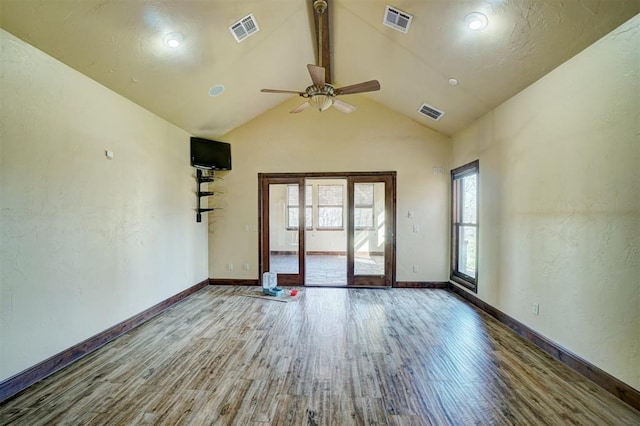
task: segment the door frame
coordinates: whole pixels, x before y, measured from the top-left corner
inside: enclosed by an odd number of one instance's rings
[[[304,262],[300,261],[301,255],[305,250],[305,241],[304,237],[305,227],[304,188],[304,178],[295,176],[284,176],[259,173],[259,222],[259,281],[262,285],[262,279],[263,273],[269,271],[269,234],[270,230],[269,223],[269,185],[274,184],[297,184],[299,188],[303,187],[303,191],[299,191],[299,195],[298,206],[303,206],[299,209],[298,238],[298,274],[278,274],[278,285],[294,285],[298,286],[304,284],[305,268]]]
[[[352,254],[354,249],[353,232],[353,183],[366,181],[385,182],[386,215],[389,220],[385,242],[385,252],[390,251],[385,259],[385,278],[382,282],[378,280],[372,280],[365,277],[353,277],[353,255],[347,265],[347,287],[392,287],[396,284],[396,189],[397,171],[381,171],[379,172],[339,172],[277,173],[258,173],[258,215],[259,251],[259,281],[262,282],[263,273],[269,270],[269,184],[299,184],[300,192],[299,206],[304,206],[303,198],[306,179],[324,178],[347,179],[349,199],[349,230],[347,234],[347,252]],[[278,285],[304,285],[305,265],[304,259],[305,251],[305,208],[300,208],[298,232],[299,247],[298,256],[298,274],[278,274]]]

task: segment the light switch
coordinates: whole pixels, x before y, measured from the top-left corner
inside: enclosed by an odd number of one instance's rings
[[[105,157],[110,160],[113,159],[114,155],[113,151],[107,150],[105,152]]]

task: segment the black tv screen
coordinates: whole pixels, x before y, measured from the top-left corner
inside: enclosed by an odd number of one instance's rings
[[[191,137],[191,165],[198,168],[220,170],[231,170],[232,166],[231,161],[231,148],[229,143],[209,140],[195,137]]]

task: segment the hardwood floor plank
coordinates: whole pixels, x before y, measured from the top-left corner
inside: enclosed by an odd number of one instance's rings
[[[264,383],[243,379],[239,379],[234,385],[219,410],[219,416],[216,420],[219,424],[234,425],[238,425],[243,426],[249,423],[255,409],[258,403]]]
[[[110,398],[108,394],[103,394],[104,398],[104,403],[97,403],[99,414],[95,416],[89,424],[94,425],[119,424],[125,424],[148,423],[153,420],[154,415],[145,415],[148,406],[155,400],[159,398],[167,397],[166,393],[159,394],[150,390],[152,389],[144,386],[140,381],[123,386],[116,387],[114,398]]]
[[[246,296],[260,291],[253,287],[211,286],[193,295],[149,321],[0,405],[0,425],[86,424],[93,425],[135,424],[242,425],[458,425],[462,424],[501,425],[640,425],[640,413],[541,351],[487,315],[445,291],[436,289],[396,289],[386,290],[303,288],[295,300],[282,304]]]
[[[316,426],[324,425],[329,426],[330,424],[331,403],[330,399],[331,391],[326,389],[318,389],[312,393],[307,400],[307,404],[305,410],[305,421],[300,424],[313,425],[318,425]]]
[[[331,403],[330,412],[330,425],[357,426],[365,424],[364,414],[356,405],[356,398],[345,394],[332,393],[330,403]]]
[[[283,379],[278,380],[269,380],[261,382],[262,388],[261,398],[258,399],[251,421],[255,423],[271,423],[274,418],[281,400],[283,397],[281,392],[283,387]]]
[[[421,419],[416,416],[411,416],[403,415],[405,416],[397,415],[387,415],[388,421],[388,425],[395,426],[420,426],[429,425],[433,424],[424,419]]]
[[[401,365],[395,364],[392,359],[384,354],[372,353],[373,368],[376,379],[380,385],[382,393],[384,396],[383,400],[387,414],[392,415],[416,415],[415,407],[411,403],[411,399],[408,394],[408,388],[406,385],[408,378],[406,372]]]
[[[134,418],[128,421],[132,423],[161,424],[209,424],[219,412],[208,410],[202,410],[212,398],[212,393],[205,391],[183,390],[170,396],[156,394],[156,398],[151,399],[145,406],[140,408],[141,413],[138,417],[138,421]],[[143,389],[147,389],[149,393],[154,393],[148,387],[148,385],[144,385]],[[206,413],[202,418],[198,418],[199,413]]]
[[[356,409],[362,412],[362,416],[366,425],[384,425],[388,424],[388,421],[384,404],[382,398],[356,398],[355,403]]]
[[[362,351],[358,351],[351,359],[338,361],[335,365],[334,371],[335,373],[332,377],[332,388],[337,391],[355,397],[382,398],[382,392],[373,368],[373,362],[369,353]]]
[[[307,396],[289,395],[282,395],[278,403],[276,412],[275,412],[272,424],[275,425],[307,425],[307,414],[306,410],[307,404]]]
[[[419,418],[428,420],[430,424],[439,425],[443,424],[462,425],[470,424],[479,425],[508,424],[482,396],[482,389],[483,383],[477,382],[475,386],[446,381],[432,381],[421,383],[414,397],[418,405]]]
[[[582,424],[595,423],[601,424],[640,425],[639,412],[634,410],[617,410],[619,400],[612,395],[593,383],[588,381],[584,381],[562,390],[567,393],[567,397],[575,401],[575,407],[569,407],[574,415],[582,420]]]

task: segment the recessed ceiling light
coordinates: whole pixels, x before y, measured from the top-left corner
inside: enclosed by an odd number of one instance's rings
[[[209,92],[209,96],[213,97],[221,95],[224,92],[225,88],[224,86],[219,84],[220,85],[216,85],[210,88]]]
[[[465,25],[472,30],[479,31],[477,30],[482,30],[488,26],[488,20],[487,16],[479,12],[472,12],[466,16],[465,21]]]
[[[455,86],[458,84],[458,80],[454,78],[450,78],[448,81],[450,85]]]
[[[163,43],[167,46],[171,48],[175,48],[179,46],[182,42],[183,40],[183,36],[179,33],[172,32],[164,36],[163,41]]]

